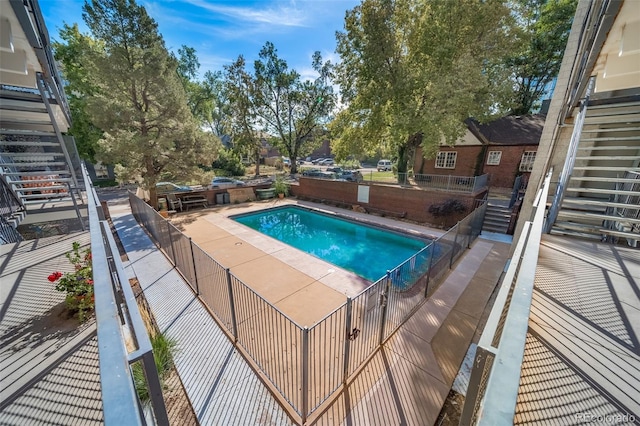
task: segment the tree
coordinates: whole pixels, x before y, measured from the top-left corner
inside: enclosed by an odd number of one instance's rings
[[[247,115],[246,125],[259,125],[267,133],[275,136],[274,142],[277,147],[291,158],[291,173],[297,173],[297,164],[295,160],[304,149],[304,145],[313,143],[322,133],[323,125],[329,118],[335,104],[335,97],[330,81],[332,66],[329,61],[323,63],[319,52],[315,52],[312,59],[312,66],[318,77],[311,81],[303,81],[297,72],[288,68],[287,62],[278,57],[276,47],[268,41],[259,53],[259,59],[255,61],[253,76],[245,70],[245,61],[241,56],[232,66],[227,68],[230,83],[236,100],[240,99],[247,106],[238,113]]]
[[[100,142],[105,159],[113,163],[120,163],[123,175],[140,177],[143,186],[150,191],[151,202],[156,206],[156,184],[162,175],[185,180],[197,171],[197,165],[211,162],[215,153],[215,142],[213,136],[202,132],[188,107],[185,92],[176,70],[178,63],[168,52],[158,31],[157,24],[135,0],[94,0],[83,7],[83,17],[92,34],[105,48],[101,51],[92,51],[88,59],[89,73],[88,78],[97,91],[87,99],[87,110],[93,123],[105,132]]]
[[[558,75],[577,5],[577,0],[521,0],[515,3],[524,36],[528,42],[523,48],[507,60],[507,65],[513,68],[516,83],[515,106],[511,113],[515,115],[524,115],[539,107],[542,96],[548,91],[548,87]]]
[[[464,120],[471,116],[481,121],[487,120],[492,113],[500,113],[512,93],[508,83],[508,72],[502,61],[517,40],[510,36],[514,20],[501,0],[364,0],[360,5],[347,12],[344,32],[337,32],[337,51],[341,59],[336,75],[347,107],[339,113],[331,128],[335,136],[333,148],[340,159],[352,154],[374,154],[381,151],[385,156],[397,157],[397,171],[404,174],[416,147],[421,146],[426,156],[434,156],[441,141],[452,145],[465,131]]]
[[[227,94],[229,102],[230,133],[235,147],[248,153],[253,157],[256,164],[255,175],[259,177],[260,171],[260,153],[262,146],[261,142],[262,136],[260,120],[257,114],[257,109],[253,102],[253,94],[255,90],[253,78],[245,69],[246,65],[244,58],[240,56],[231,65],[225,66],[225,93]]]
[[[71,113],[72,125],[68,132],[74,136],[79,155],[95,163],[98,149],[98,142],[102,135],[102,130],[95,126],[91,120],[86,108],[87,98],[93,95],[96,89],[91,83],[88,77],[89,69],[86,65],[90,51],[101,49],[100,43],[85,34],[80,33],[78,25],[74,24],[70,26],[65,23],[60,31],[60,37],[64,42],[52,42],[55,58],[62,64],[62,72],[67,82],[66,92]]]

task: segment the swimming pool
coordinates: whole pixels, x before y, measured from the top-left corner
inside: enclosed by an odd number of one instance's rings
[[[429,244],[429,241],[402,235],[394,232],[312,211],[301,207],[287,206],[234,216],[231,218],[249,227],[358,275],[370,281],[375,281],[414,255]],[[427,254],[416,259],[418,263],[426,262]]]

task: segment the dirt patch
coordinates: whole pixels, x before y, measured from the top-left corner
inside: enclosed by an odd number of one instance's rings
[[[195,426],[199,424],[190,401],[175,367],[173,367],[164,381],[163,396],[170,425],[191,426]],[[129,280],[132,288],[143,320],[150,334],[154,334],[160,332],[152,312],[137,279],[133,278]]]
[[[464,402],[464,396],[452,390],[451,389],[435,423],[436,426],[458,426]]]

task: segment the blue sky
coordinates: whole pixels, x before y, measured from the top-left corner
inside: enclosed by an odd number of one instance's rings
[[[194,47],[199,58],[201,75],[208,71],[222,70],[223,65],[230,63],[242,54],[250,64],[256,59],[259,51],[266,41],[273,41],[280,57],[286,60],[290,68],[294,68],[304,77],[312,77],[311,58],[314,51],[321,51],[324,60],[336,61],[335,48],[336,44],[335,31],[343,30],[345,12],[360,3],[356,0],[291,0],[287,1],[265,0],[220,1],[216,0],[163,0],[157,1],[137,0],[158,23],[160,31],[168,48],[175,52],[183,45]],[[58,40],[58,32],[63,23],[78,23],[82,32],[88,32],[82,20],[82,10],[83,0],[40,0],[40,4],[51,39]]]

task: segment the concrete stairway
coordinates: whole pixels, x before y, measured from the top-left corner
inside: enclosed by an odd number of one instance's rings
[[[636,246],[640,238],[640,100],[596,105],[589,105],[580,138],[572,174],[565,190],[562,204],[555,222],[551,230],[551,234],[573,235],[601,241],[617,242],[619,239],[627,241],[629,245]]]
[[[483,225],[482,231],[506,234],[508,229],[512,210],[508,207],[508,203],[501,200],[493,200],[489,199]]]

